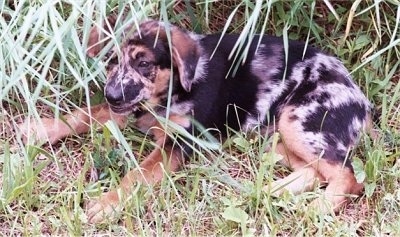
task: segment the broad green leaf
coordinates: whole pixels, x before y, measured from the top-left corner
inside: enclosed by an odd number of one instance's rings
[[[248,214],[244,211],[241,209],[237,207],[230,206],[229,208],[228,206],[222,214],[222,217],[227,220],[235,222],[240,224],[242,223],[246,223],[248,219]]]
[[[366,178],[366,174],[364,170],[364,165],[361,159],[354,157],[352,163],[353,168],[356,179],[358,183],[362,183],[365,179]]]

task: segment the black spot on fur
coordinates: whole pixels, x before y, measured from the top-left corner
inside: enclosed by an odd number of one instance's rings
[[[348,151],[344,150],[338,149],[338,147],[334,145],[329,145],[328,148],[325,149],[324,153],[324,157],[328,157],[330,158],[335,157],[339,159],[329,159],[328,162],[333,163],[338,163],[341,165],[343,165],[351,170],[353,170],[350,157],[347,156],[349,155]]]
[[[331,95],[325,91],[324,92],[318,93],[312,93],[309,95],[306,95],[306,97],[308,96],[308,101],[315,101],[319,103],[317,104],[322,104],[329,100],[331,97]]]
[[[278,116],[281,111],[281,107],[285,106],[286,102],[288,97],[295,87],[296,87],[297,83],[296,81],[288,81],[287,84],[287,88],[275,101],[270,107],[268,116],[271,118],[273,118],[273,116]],[[292,112],[295,110],[293,109],[291,112]]]
[[[326,65],[322,63],[318,69],[319,76],[318,81],[322,83],[323,84],[337,83],[345,85],[345,86],[350,88],[354,88],[354,84],[348,76],[338,72],[335,68],[336,67],[340,65],[333,65],[333,69],[327,69]]]
[[[316,101],[320,104],[322,104],[327,101],[331,98],[331,96],[329,93],[325,92],[322,92],[317,96]]]
[[[353,119],[357,119],[361,121],[365,119],[367,112],[365,106],[355,102],[354,102],[334,108],[327,108],[323,106],[318,107],[315,112],[309,115],[303,123],[304,129],[305,131],[316,132],[322,132],[328,134],[332,134],[345,145],[350,145],[352,141],[351,140],[348,128],[350,126],[352,126]]]
[[[304,67],[303,74],[304,81],[305,80],[309,80],[310,78],[311,73],[311,69],[308,65],[305,69]]]
[[[314,91],[317,87],[317,84],[318,83],[307,80],[300,83],[300,84],[296,89],[292,95],[289,101],[289,105],[293,105],[297,106],[309,104],[310,103],[315,101],[310,97],[307,95]]]
[[[129,39],[127,43],[129,45],[133,45],[137,46],[140,45],[144,45],[144,41],[142,39],[138,38],[131,38],[133,39]]]
[[[325,157],[333,161],[343,162],[345,160],[347,151],[342,151],[338,149],[337,144],[339,143],[346,147],[350,147],[356,143],[360,131],[354,129],[362,129],[360,128],[354,128],[352,123],[354,119],[358,119],[360,121],[364,121],[367,114],[367,110],[364,105],[354,102],[334,108],[328,108],[324,106],[318,107],[315,112],[310,114],[302,124],[306,132],[322,133],[326,143],[327,141],[328,146],[325,151],[324,157]]]

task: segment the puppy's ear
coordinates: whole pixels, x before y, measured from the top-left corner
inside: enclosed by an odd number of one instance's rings
[[[102,29],[101,29],[97,26],[93,26],[90,31],[89,36],[87,47],[87,55],[90,57],[95,57],[106,44],[107,44],[108,40],[105,39],[105,34],[104,30],[109,33],[111,33],[114,28],[117,19],[117,15],[110,15],[104,21]]]
[[[190,91],[193,82],[195,78],[196,68],[200,55],[198,43],[196,40],[192,39],[188,33],[174,26],[171,31],[172,39],[172,48],[173,62],[177,67],[179,72],[180,80],[182,86],[186,91]]]
[[[195,39],[191,37],[190,33],[173,25],[166,25],[165,23],[156,21],[148,21],[141,24],[140,27],[140,34],[147,35],[151,34],[157,36],[166,43],[170,43],[172,54],[173,64],[177,67],[179,72],[180,82],[182,86],[186,91],[190,91],[195,75],[196,71],[196,67],[200,56],[200,49],[198,43]],[[170,42],[168,40],[167,32],[169,32],[170,38]]]

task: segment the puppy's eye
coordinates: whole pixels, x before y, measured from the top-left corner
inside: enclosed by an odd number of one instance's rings
[[[150,66],[150,62],[145,61],[141,61],[138,65],[140,67],[144,67],[145,68]]]

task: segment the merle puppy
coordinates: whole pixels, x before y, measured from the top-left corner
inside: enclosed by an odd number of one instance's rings
[[[90,221],[97,222],[119,210],[121,202],[137,182],[152,184],[160,181],[167,172],[177,171],[191,153],[191,149],[184,140],[178,145],[167,135],[165,123],[155,118],[155,113],[193,133],[197,129],[193,124],[194,120],[206,128],[218,128],[223,135],[227,125],[231,129],[253,130],[258,125],[266,135],[275,132],[280,133],[280,141],[275,151],[283,156],[281,162],[293,170],[290,175],[273,183],[267,190],[278,195],[285,190],[296,193],[312,189],[315,181],[326,182],[325,195],[311,203],[322,211],[337,210],[346,200],[349,194],[359,194],[364,186],[355,179],[349,155],[363,133],[370,129],[371,122],[370,118],[371,106],[367,99],[350,77],[349,73],[339,60],[301,42],[289,41],[288,49],[285,53],[283,38],[267,36],[254,36],[243,54],[247,58],[235,62],[229,58],[239,35],[199,35],[158,21],[148,21],[141,24],[138,29],[133,26],[126,30],[126,36],[118,50],[114,50],[108,64],[105,91],[107,103],[82,109],[58,119],[27,120],[21,127],[25,135],[33,134],[39,139],[46,139],[52,143],[71,134],[87,132],[93,122],[101,124],[113,119],[120,127],[125,126],[129,113],[137,117],[136,125],[143,131],[152,133],[157,146],[137,168],[128,172],[117,189],[103,194],[101,198],[89,204],[88,211]],[[90,35],[88,55],[92,57],[97,55],[105,43],[98,29],[94,28]],[[168,100],[170,111],[166,112]],[[168,96],[170,90],[173,96]]]

